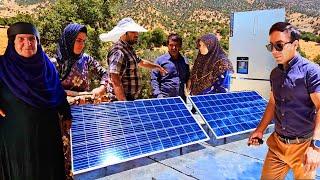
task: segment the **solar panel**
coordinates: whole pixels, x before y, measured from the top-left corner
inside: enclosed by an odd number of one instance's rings
[[[72,158],[74,175],[103,167],[154,154],[170,150],[208,140],[210,139],[199,123],[193,117],[179,96],[174,98],[152,99],[122,102],[107,103],[96,105],[91,105],[73,106],[71,109],[73,117],[71,132]]]
[[[189,96],[189,98],[206,123],[217,139],[219,139],[251,131],[256,128],[260,121],[262,117],[268,102],[255,91],[245,91],[243,92],[236,92],[213,94],[207,95]]]

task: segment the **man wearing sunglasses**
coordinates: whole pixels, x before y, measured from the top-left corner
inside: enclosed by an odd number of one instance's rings
[[[261,122],[253,133],[249,137],[248,143],[254,145],[259,145],[258,139],[263,138],[263,133],[273,118],[275,125],[275,132],[271,134],[267,141],[269,149],[263,167],[261,179],[284,179],[289,170],[292,169],[295,179],[314,179],[317,167],[320,161],[320,115],[319,111],[320,107],[320,67],[301,56],[297,51],[300,35],[299,31],[289,23],[285,22],[279,22],[270,27],[269,36],[270,43],[266,47],[272,54],[279,67],[274,68],[270,75],[271,87],[270,98]]]

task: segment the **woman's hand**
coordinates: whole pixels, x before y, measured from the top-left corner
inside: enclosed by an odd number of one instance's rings
[[[67,100],[70,105],[78,105],[85,104],[86,102],[86,98],[88,95],[84,96],[79,96],[73,97],[71,96],[67,96]],[[89,97],[91,97],[90,94]]]
[[[5,117],[6,116],[3,110],[1,108],[0,110],[0,116]]]
[[[96,88],[91,91],[93,100],[94,100],[94,103],[100,103],[101,101],[101,97],[104,93],[105,95],[105,86],[103,85],[99,86],[101,87]]]

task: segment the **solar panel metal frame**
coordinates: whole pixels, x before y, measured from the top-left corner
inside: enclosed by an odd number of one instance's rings
[[[105,163],[101,165],[96,166],[76,171],[74,171],[73,158],[72,138],[72,130],[70,130],[70,137],[71,151],[71,155],[72,171],[74,175],[79,174],[90,171],[116,164],[117,164],[140,158],[145,157],[156,154],[172,150],[184,147],[206,141],[210,140],[210,138],[201,125],[194,117],[190,110],[186,107],[186,105],[182,99],[181,97],[173,97],[169,98],[165,98],[149,99],[141,99],[133,101],[121,101],[111,102],[114,103],[133,102],[139,102],[147,100],[151,100],[170,99],[174,99],[179,98],[180,100],[183,104],[186,109],[187,110],[188,110],[191,116],[202,131],[206,137],[205,139],[195,141],[184,144],[179,145],[168,148],[144,154],[143,154],[125,159],[116,162],[110,163]],[[85,105],[78,105],[80,106],[84,106],[89,105],[87,104]],[[107,103],[100,103],[103,104],[109,104]],[[162,129],[166,129],[165,127]]]
[[[217,139],[221,139],[237,135],[243,134],[249,132],[250,132],[256,129],[257,128],[253,128],[242,131],[237,132],[228,134],[226,135],[221,136],[217,136],[217,134],[216,134],[207,120],[201,112],[195,103],[192,99],[192,97],[200,97],[213,96],[227,94],[236,93],[253,92],[257,93],[262,99],[268,103],[269,102],[258,93],[259,92],[253,91],[231,91],[233,92],[222,93],[210,94],[202,95],[198,95],[188,96],[189,99],[193,106],[197,111],[201,117],[203,119],[210,130],[214,135],[216,138]],[[275,124],[269,124],[268,127],[270,127],[274,125]],[[263,113],[262,115],[259,122],[260,122],[262,117],[263,117]]]

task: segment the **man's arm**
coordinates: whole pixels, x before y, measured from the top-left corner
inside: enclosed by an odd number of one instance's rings
[[[307,172],[316,170],[320,162],[320,149],[315,148],[312,144],[311,144],[310,148],[309,146],[305,154],[304,165],[305,171]],[[315,123],[315,127],[313,135],[313,139],[316,140],[320,140],[320,98],[320,92],[316,92],[311,94],[310,95],[311,99],[315,106],[316,110]]]
[[[152,63],[152,62],[144,60],[142,60],[138,63],[139,67],[141,67],[149,69],[155,69],[159,70],[159,72],[163,75],[167,73],[167,72],[164,68],[157,64]]]
[[[272,91],[270,94],[270,98],[267,106],[261,121],[260,122],[258,126],[254,132],[250,135],[248,142],[248,144],[257,145],[259,145],[259,143],[257,139],[252,139],[254,138],[258,138],[262,139],[263,135],[263,134],[265,130],[268,126],[274,117],[275,107],[275,101]]]
[[[315,126],[314,132],[313,139],[319,139],[320,141],[320,112],[319,114],[320,108],[320,92],[318,92],[310,94],[311,99],[314,104],[316,109]]]
[[[185,57],[185,61],[187,65],[186,73],[187,71],[186,75],[187,77],[186,81],[185,94],[186,96],[190,95],[191,81],[190,75],[191,73],[190,66],[188,61]]]
[[[189,79],[186,84],[185,93],[186,96],[190,95],[191,84],[191,80]]]
[[[160,83],[159,81],[161,80],[161,76],[159,72],[160,71],[154,70],[152,70],[151,73],[151,79],[152,93],[154,97],[156,97],[160,98],[161,94],[160,87]]]
[[[117,99],[117,100],[121,101],[125,101],[126,99],[123,87],[121,82],[121,78],[119,74],[111,73],[110,72],[111,80],[112,84],[114,89],[115,95]]]

